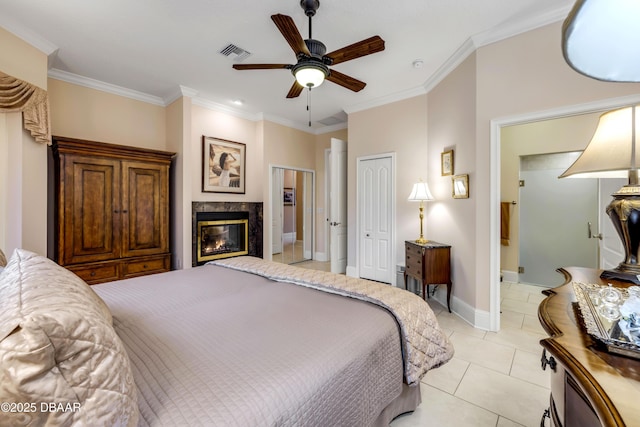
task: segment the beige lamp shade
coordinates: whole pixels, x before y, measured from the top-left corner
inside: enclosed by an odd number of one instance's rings
[[[629,176],[629,170],[636,169],[640,162],[640,157],[635,142],[636,137],[635,130],[639,128],[640,110],[639,106],[634,106],[611,111],[601,115],[595,132],[591,140],[583,152],[578,158],[560,177],[614,178],[625,178]],[[635,114],[635,127],[634,121]]]
[[[578,0],[563,24],[563,39],[562,46],[565,59],[570,66],[580,73],[599,80],[625,82],[640,82],[640,31],[638,31],[638,17],[640,17],[640,2],[636,0]]]
[[[411,192],[408,198],[409,201],[423,201],[434,200],[434,199],[430,191],[427,183],[421,181],[414,184]]]

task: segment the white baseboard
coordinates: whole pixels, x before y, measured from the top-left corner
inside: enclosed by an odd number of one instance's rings
[[[456,314],[472,326],[479,329],[486,330],[491,330],[490,325],[490,313],[487,311],[478,310],[458,298],[454,295],[451,296],[451,311]],[[446,309],[447,305],[446,300],[446,296],[447,290],[446,286],[439,286],[434,296],[430,297],[435,299]]]
[[[517,272],[513,271],[502,270],[503,277],[503,281],[509,282],[513,282],[518,283],[519,281],[519,275]]]
[[[346,270],[346,275],[350,277],[359,277],[358,271],[356,267],[347,265]]]
[[[324,252],[318,252],[317,250],[314,254],[314,260],[321,262],[325,262],[329,261],[328,256],[328,254]]]

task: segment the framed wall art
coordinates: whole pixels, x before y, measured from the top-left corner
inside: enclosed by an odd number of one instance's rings
[[[284,188],[283,197],[284,205],[287,206],[295,206],[296,196],[295,192],[295,188]]]
[[[202,136],[202,178],[203,176],[202,189],[203,192],[228,193],[236,193],[245,194],[246,161],[246,144],[212,137]]]
[[[467,173],[463,175],[457,175],[452,177],[452,197],[455,199],[469,198],[469,177]]]
[[[441,153],[441,176],[446,176],[453,175],[454,171],[454,154],[453,150],[449,150]]]

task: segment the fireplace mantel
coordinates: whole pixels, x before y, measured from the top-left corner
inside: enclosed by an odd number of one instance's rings
[[[259,257],[263,257],[263,203],[251,202],[192,202],[192,266],[198,265],[197,258],[197,241],[198,237],[196,213],[201,212],[249,212],[249,218],[248,231],[249,229],[248,255]]]

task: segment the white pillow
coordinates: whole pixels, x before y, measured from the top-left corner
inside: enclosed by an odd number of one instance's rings
[[[107,306],[88,285],[75,275],[46,258],[24,250],[16,250],[0,275],[0,401],[24,405],[29,404],[35,411],[16,413],[0,412],[0,425],[102,425],[135,426],[138,420],[137,391],[132,375],[128,356],[121,341],[112,327],[112,318]],[[64,411],[53,411],[46,404],[63,405]]]

